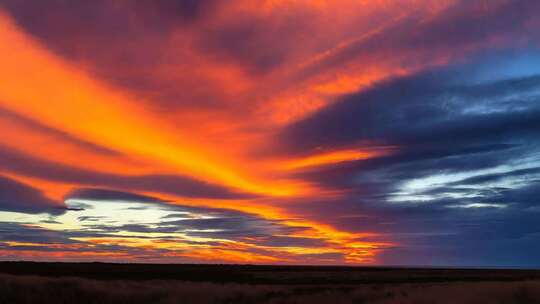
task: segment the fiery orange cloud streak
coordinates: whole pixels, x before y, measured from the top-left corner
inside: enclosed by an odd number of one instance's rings
[[[373,150],[350,149],[348,150],[340,150],[317,154],[290,160],[284,161],[283,168],[289,170],[299,169],[309,167],[316,167],[350,161],[363,160],[375,157],[378,157],[386,155],[390,153],[389,149]]]
[[[3,139],[2,144],[17,151],[31,151],[33,155],[46,156],[47,159],[52,160],[56,163],[89,170],[96,170],[96,164],[99,164],[99,170],[103,172],[113,173],[122,172],[129,174],[139,174],[151,172],[157,168],[140,160],[135,160],[119,153],[116,155],[113,151],[109,153],[100,153],[83,146],[72,143],[46,132],[33,129],[20,123],[4,119],[0,116],[0,128],[3,132],[2,135]]]
[[[40,122],[91,142],[144,158],[148,158],[174,166],[182,173],[222,183],[249,192],[279,196],[295,194],[300,190],[285,184],[276,185],[268,181],[256,181],[224,165],[225,161],[210,155],[200,147],[194,147],[185,136],[172,136],[170,132],[158,132],[160,123],[157,118],[144,115],[144,111],[124,92],[112,89],[90,78],[84,73],[70,66],[59,58],[43,49],[37,42],[26,36],[5,16],[0,15],[0,64],[3,70],[0,74],[0,80],[3,84],[0,94],[0,104],[6,108]]]

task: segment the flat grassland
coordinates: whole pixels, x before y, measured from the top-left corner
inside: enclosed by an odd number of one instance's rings
[[[358,267],[215,265],[164,265],[140,264],[71,263],[0,262],[0,303],[82,303],[196,303],[359,303],[403,303],[407,304],[450,303],[540,303],[540,270],[408,268]]]

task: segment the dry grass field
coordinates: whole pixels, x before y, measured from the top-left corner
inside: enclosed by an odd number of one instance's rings
[[[294,268],[265,266],[188,266],[176,265],[169,267],[178,272],[180,279],[165,275],[166,279],[159,279],[160,272],[149,273],[147,277],[137,276],[139,266],[147,271],[161,269],[159,265],[59,264],[0,264],[1,269],[11,274],[0,274],[0,303],[59,303],[106,303],[122,304],[155,303],[299,303],[375,303],[386,304],[401,303],[405,304],[496,303],[503,304],[526,303],[540,303],[540,280],[537,272],[512,270],[405,269],[385,269],[305,267]],[[211,276],[219,273],[223,275],[214,280]],[[194,275],[193,280],[183,276],[182,271],[186,275]],[[253,278],[260,277],[250,282],[249,273]],[[234,275],[244,273],[240,279]],[[51,274],[45,276],[44,270]],[[210,275],[206,279],[203,274]],[[230,280],[224,280],[228,275]],[[72,271],[71,276],[66,273]]]

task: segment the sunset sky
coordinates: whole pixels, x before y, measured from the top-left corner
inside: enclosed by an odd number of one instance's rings
[[[107,261],[134,262],[479,266],[540,267],[540,1],[532,0],[304,0],[50,0],[46,1],[0,0],[0,260]]]

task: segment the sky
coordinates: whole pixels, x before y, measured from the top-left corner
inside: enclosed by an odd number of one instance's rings
[[[540,267],[540,26],[540,1],[531,0],[311,0],[145,0],[43,1],[0,0],[0,260],[144,262],[149,263],[218,263],[348,265],[404,265],[474,267]]]

